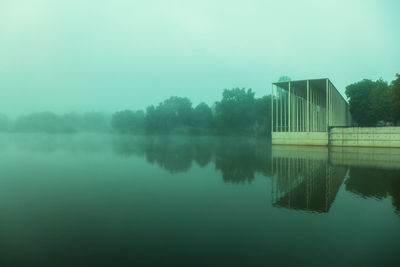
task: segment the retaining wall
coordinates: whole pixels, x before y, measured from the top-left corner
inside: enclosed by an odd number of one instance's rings
[[[326,145],[345,147],[385,147],[400,148],[400,127],[330,127],[329,132],[272,132],[272,144],[277,145],[305,145],[328,146]]]
[[[368,147],[400,147],[400,127],[331,127],[329,133],[329,145],[333,146],[337,146]]]

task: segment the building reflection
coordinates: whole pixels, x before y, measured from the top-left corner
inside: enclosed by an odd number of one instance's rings
[[[272,184],[272,204],[277,207],[316,212],[328,212],[343,182],[345,190],[366,198],[384,199],[391,196],[393,205],[398,213],[400,210],[400,149],[360,148],[342,148],[283,146],[272,146],[272,174],[271,178]]]
[[[273,169],[272,184],[272,202],[274,206],[283,207],[291,209],[304,210],[318,212],[328,212],[346,175],[346,167],[340,167],[329,165],[328,154],[328,149],[325,147],[311,147],[273,146],[272,151],[272,165]]]
[[[136,155],[145,158],[149,163],[154,164],[172,173],[187,172],[195,165],[202,167],[210,165],[221,174],[221,178],[225,183],[240,184],[247,184],[252,182],[258,174],[266,178],[271,178],[272,204],[277,207],[321,213],[328,213],[342,185],[344,190],[366,198],[384,199],[390,196],[396,210],[400,213],[400,149],[372,148],[309,147],[305,146],[270,146],[267,141],[248,138],[186,137],[137,137],[128,136],[123,138],[119,137],[114,140],[114,152],[124,156]]]

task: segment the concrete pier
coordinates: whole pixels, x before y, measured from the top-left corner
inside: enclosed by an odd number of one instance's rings
[[[331,127],[329,130],[329,145],[334,146],[367,147],[400,147],[400,127]]]
[[[272,144],[277,145],[305,145],[326,146],[351,147],[377,147],[400,148],[400,127],[330,127],[327,132],[272,132]]]

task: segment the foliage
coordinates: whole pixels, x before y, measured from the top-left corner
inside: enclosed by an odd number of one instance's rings
[[[38,113],[34,113],[18,117],[11,128],[16,132],[35,132],[58,133],[83,132],[104,132],[109,130],[109,121],[108,116],[102,113],[92,112],[82,114],[70,113],[60,115],[50,112],[42,112]]]
[[[397,77],[394,81],[393,80],[391,85],[392,89],[392,100],[394,115],[394,117],[396,121],[400,121],[400,74],[396,74],[396,78]]]
[[[392,112],[391,89],[387,82],[383,81],[382,79],[375,81],[365,79],[359,82],[354,83],[346,87],[346,94],[349,99],[350,111],[352,113],[353,119],[361,126],[376,125],[379,120],[389,121],[393,120]]]
[[[216,103],[215,109],[216,113],[216,118],[217,130],[223,133],[240,133],[249,132],[251,128],[255,122],[255,99],[254,94],[251,89],[246,90],[245,88],[236,88],[229,90],[225,89],[223,93],[223,97],[221,101]]]
[[[386,121],[393,121],[393,109],[391,97],[391,89],[387,82],[381,79],[376,81],[368,97],[369,99],[370,107],[367,114],[371,120],[375,123],[381,120]]]
[[[254,92],[250,89],[240,88],[224,89],[221,101],[215,103],[213,109],[204,103],[200,103],[194,109],[190,100],[185,97],[171,97],[158,104],[157,106],[152,105],[147,108],[145,114],[140,113],[140,124],[132,111],[126,110],[115,113],[112,118],[112,127],[119,132],[124,133],[135,133],[140,132],[140,126],[144,132],[151,134],[168,134],[173,133],[188,134],[212,134],[216,133],[223,134],[250,134],[256,136],[265,136],[270,134],[271,128],[271,123],[269,114],[271,106],[271,96],[265,96],[261,98],[255,98]]]
[[[178,97],[174,96],[167,99],[158,105],[157,107],[151,106],[147,108],[146,121],[146,131],[149,133],[170,133],[173,129],[181,127],[188,127],[192,125],[193,110],[191,101],[187,98],[183,97]]]
[[[193,125],[198,128],[210,130],[213,126],[213,116],[211,108],[206,104],[204,103],[200,103],[194,108],[193,113]]]
[[[10,128],[10,122],[7,116],[3,114],[0,114],[0,132],[8,131]]]
[[[292,80],[289,76],[283,75],[285,76],[281,76],[278,80],[278,82],[287,82]]]
[[[136,133],[141,132],[144,127],[145,121],[145,115],[143,111],[138,111],[134,112],[129,110],[123,110],[125,111],[120,111],[115,113],[112,115],[111,124],[114,129],[121,133]]]

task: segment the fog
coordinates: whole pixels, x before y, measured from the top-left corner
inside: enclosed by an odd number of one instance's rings
[[[242,87],[251,88],[260,97],[270,92],[270,84],[284,74],[296,79],[329,77],[340,91],[344,92],[345,86],[363,78],[393,80],[400,67],[398,14],[400,10],[400,2],[396,1],[228,1],[137,1],[119,0],[115,1],[41,0],[1,0],[0,8],[0,112],[11,116],[47,110],[60,113],[101,111],[108,112],[125,109],[143,109],[174,95],[187,97],[195,104],[204,102],[210,105],[221,97],[224,88]]]

